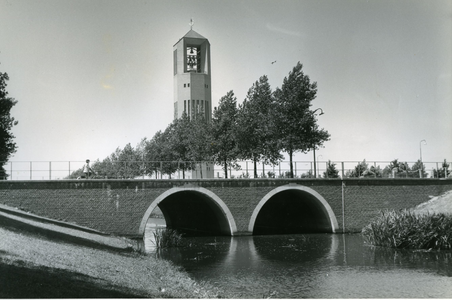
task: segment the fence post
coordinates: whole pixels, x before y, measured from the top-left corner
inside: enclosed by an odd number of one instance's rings
[[[295,170],[295,178],[297,175],[297,166],[296,162],[294,162]]]
[[[10,167],[11,181],[13,178],[13,171],[12,164],[14,163],[10,162]],[[5,175],[6,177],[6,174]]]
[[[342,189],[342,222],[342,232],[345,233],[345,190],[346,186],[345,182],[342,181],[342,185],[341,183]],[[343,161],[342,164],[343,166]]]
[[[281,177],[281,162],[279,165],[279,177]]]
[[[70,177],[71,171],[71,162],[70,161],[68,162],[69,166],[69,176],[68,179]]]
[[[51,161],[49,161],[49,180],[51,180]]]
[[[342,174],[342,178],[346,177],[345,176],[344,171],[344,162],[341,162]]]
[[[265,178],[265,169],[264,162],[262,162],[263,174],[263,176],[261,177]]]
[[[248,161],[246,161],[246,175],[248,175]]]
[[[328,162],[325,162],[326,166],[326,169],[325,173],[327,180],[329,178],[328,175]]]
[[[32,161],[30,161],[30,180],[32,180]]]

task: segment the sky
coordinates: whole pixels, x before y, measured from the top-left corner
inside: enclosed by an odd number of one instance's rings
[[[452,161],[452,1],[426,0],[395,1],[375,0],[304,1],[300,0],[231,0],[227,1],[93,0],[0,0],[0,72],[7,72],[10,78],[7,88],[9,95],[19,101],[10,113],[20,123],[12,129],[18,149],[10,161],[77,161],[102,159],[129,143],[135,147],[145,136],[150,140],[158,130],[164,130],[173,119],[173,45],[190,30],[190,18],[194,21],[193,30],[207,38],[211,45],[212,75],[212,105],[217,106],[219,99],[232,89],[240,104],[253,83],[263,75],[267,75],[272,88],[281,87],[283,80],[298,62],[302,63],[305,74],[318,84],[317,98],[312,102],[312,109],[321,108],[325,114],[318,116],[318,125],[331,133],[331,140],[315,153],[319,161],[389,161],[395,159],[411,162],[418,161],[422,150],[423,161]],[[305,161],[314,159],[311,153],[295,155],[295,159]]]

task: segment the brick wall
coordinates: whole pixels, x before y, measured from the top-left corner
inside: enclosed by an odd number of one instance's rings
[[[311,188],[320,194],[328,203],[336,216],[340,230],[344,227],[346,232],[360,231],[381,209],[400,209],[412,207],[429,200],[429,196],[437,196],[452,189],[452,180],[422,179],[360,179],[334,180],[268,179],[256,180],[252,179],[240,180],[235,179],[215,180],[98,180],[22,181],[0,181],[0,203],[52,219],[61,220],[113,234],[131,236],[138,234],[140,224],[146,210],[157,197],[174,187],[198,186],[207,189],[219,197],[227,206],[235,220],[238,234],[247,232],[251,216],[255,208],[264,196],[275,188],[289,184],[296,184]],[[342,192],[344,188],[344,207],[343,206]]]

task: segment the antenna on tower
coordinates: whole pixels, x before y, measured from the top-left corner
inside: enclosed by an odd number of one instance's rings
[[[191,17],[190,22],[191,23],[189,23],[191,30],[194,24],[194,22],[192,18]]]

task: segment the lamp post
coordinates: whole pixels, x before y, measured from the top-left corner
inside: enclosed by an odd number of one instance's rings
[[[322,155],[319,155],[317,158],[317,167],[319,168],[318,173],[321,178],[320,174],[319,161],[320,157],[322,157]]]
[[[426,145],[426,143],[427,145],[426,140],[421,140],[420,143],[420,161],[422,164],[422,144]]]
[[[420,143],[420,161],[421,165],[419,171],[419,177],[422,178],[423,176],[423,171],[422,154],[422,144],[427,145],[426,140],[421,140]]]
[[[314,162],[314,178],[318,178],[315,176],[317,176],[316,167],[316,160],[315,149],[316,145],[314,144],[313,150]],[[312,114],[316,114],[314,113],[319,110],[322,112],[319,115],[319,116],[324,114],[323,110],[320,108],[315,109],[312,113]]]

